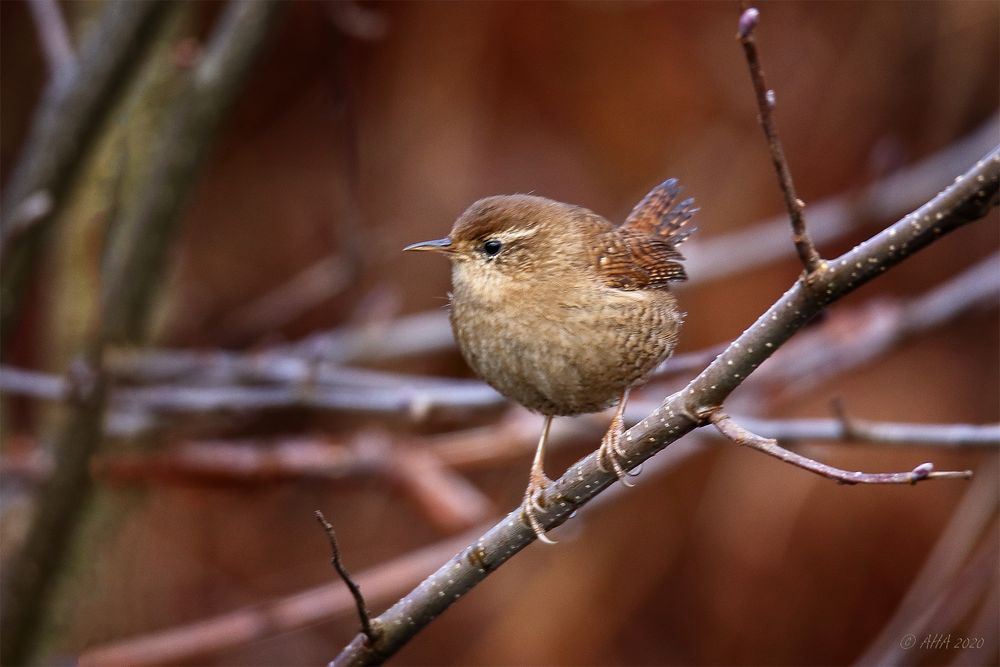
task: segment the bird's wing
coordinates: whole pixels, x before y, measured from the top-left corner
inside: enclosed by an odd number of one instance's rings
[[[636,290],[666,288],[670,282],[686,280],[687,276],[680,261],[684,258],[668,240],[623,228],[609,230],[601,236],[601,243],[595,249],[595,266],[604,283],[610,287],[626,290]]]

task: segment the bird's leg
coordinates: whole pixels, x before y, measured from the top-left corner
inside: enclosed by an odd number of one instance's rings
[[[620,461],[626,458],[626,453],[622,447],[621,443],[624,432],[624,421],[623,417],[629,394],[629,388],[625,388],[615,413],[608,429],[602,440],[598,453],[598,465],[602,471],[607,472],[611,469],[623,485],[631,487],[632,483],[628,481],[628,473],[623,467]],[[609,466],[605,467],[606,462]]]
[[[544,422],[542,432],[537,447],[530,473],[528,486],[525,493],[522,505],[525,519],[540,542],[551,544],[557,543],[547,536],[537,517],[537,513],[544,510],[541,498],[545,488],[550,484],[551,480],[545,475],[543,467],[544,453],[544,448],[547,440],[552,417],[547,415]]]

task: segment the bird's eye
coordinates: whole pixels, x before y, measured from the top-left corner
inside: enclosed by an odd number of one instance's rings
[[[483,252],[489,257],[494,257],[502,250],[502,242],[496,239],[491,239],[484,242],[482,246]]]

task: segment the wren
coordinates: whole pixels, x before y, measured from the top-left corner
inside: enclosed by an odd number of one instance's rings
[[[469,367],[500,393],[545,417],[524,497],[524,518],[539,539],[551,543],[537,518],[544,488],[550,483],[543,470],[544,450],[552,417],[594,412],[618,405],[611,424],[599,447],[599,464],[628,485],[621,442],[624,431],[623,415],[630,388],[644,381],[673,352],[683,318],[669,284],[687,279],[677,247],[695,230],[688,222],[696,211],[692,197],[678,201],[681,188],[673,178],[652,189],[619,226],[584,208],[530,195],[489,196],[474,203],[458,218],[447,238],[411,244],[404,249],[443,252],[451,261],[453,291],[450,297],[450,320],[456,340]]]

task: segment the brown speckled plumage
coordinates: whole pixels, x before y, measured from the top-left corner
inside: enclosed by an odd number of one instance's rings
[[[623,389],[639,381],[667,358],[675,346],[682,317],[667,284],[685,278],[676,244],[691,233],[684,224],[690,218],[692,199],[670,208],[679,189],[670,180],[649,194],[620,228],[589,210],[539,197],[520,195],[490,197],[474,203],[457,221],[449,237],[455,246],[451,321],[459,346],[472,369],[501,393],[535,411],[548,415],[569,415],[598,411],[615,403]],[[493,237],[503,242],[503,250],[494,257],[486,257],[477,248]],[[524,235],[504,242],[512,233]]]
[[[459,217],[447,239],[412,245],[409,249],[443,251],[452,261],[451,323],[460,349],[474,371],[502,394],[547,417],[599,411],[614,404],[672,353],[683,317],[668,284],[686,279],[677,247],[694,229],[687,224],[695,211],[692,198],[678,202],[679,186],[672,178],[650,192],[618,228],[590,210],[540,197],[525,195],[493,196],[475,202]],[[547,422],[526,498],[528,520],[532,521],[531,498],[546,482],[540,462]],[[610,430],[601,453],[618,451],[614,435]],[[611,429],[621,431],[621,411]],[[624,474],[616,461],[612,462],[620,478]],[[534,530],[542,539],[544,534],[533,521]]]

